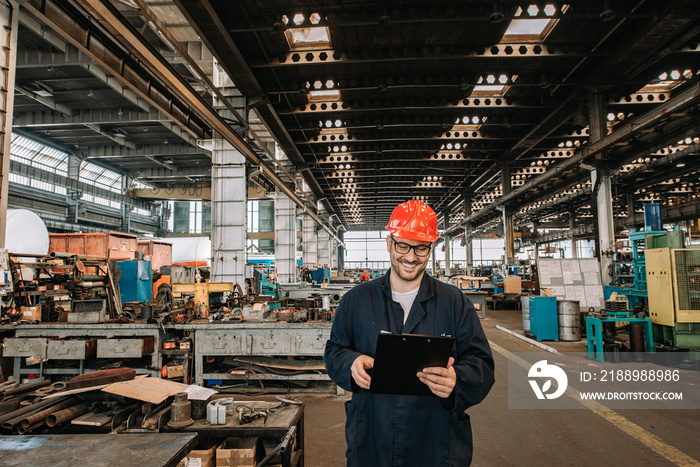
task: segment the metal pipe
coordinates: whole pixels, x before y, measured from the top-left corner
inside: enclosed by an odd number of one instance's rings
[[[77,285],[81,287],[90,288],[94,288],[103,287],[105,286],[104,282],[92,281],[84,281],[76,284]]]
[[[10,400],[0,403],[0,415],[3,415],[18,409],[22,401],[30,396],[27,394],[22,394],[12,398]]]
[[[53,413],[70,407],[76,404],[82,400],[77,397],[72,397],[64,402],[40,411],[33,414],[22,419],[20,423],[22,427],[26,428],[40,421],[44,421],[47,416]]]
[[[45,422],[46,421],[42,420],[30,426],[26,427],[20,425],[16,427],[17,433],[21,435],[32,431],[45,425]]]
[[[32,414],[48,406],[59,404],[66,400],[64,398],[49,398],[21,408],[15,411],[9,413],[0,418],[0,422],[3,428],[11,429],[16,425],[20,423],[22,419],[26,418],[28,414]]]
[[[52,251],[48,254],[53,258],[73,258],[81,260],[94,261],[105,261],[108,259],[103,256],[98,256],[78,254],[74,253]]]
[[[47,380],[21,385],[15,388],[6,390],[1,393],[2,397],[4,398],[8,396],[30,392],[35,390],[52,384],[51,380]]]
[[[285,452],[294,436],[297,428],[294,424],[289,430],[283,437],[280,444],[271,451],[258,463],[256,467],[260,467],[264,466],[276,455],[281,452]]]
[[[88,412],[90,409],[90,403],[85,402],[59,411],[58,411],[47,416],[46,421],[47,426],[52,427],[56,425],[73,419]]]

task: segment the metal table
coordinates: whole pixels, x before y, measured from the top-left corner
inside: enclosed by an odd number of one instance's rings
[[[140,434],[96,435],[40,435],[0,436],[0,457],[3,466],[11,467],[16,466],[20,467],[46,465],[54,467],[70,467],[74,466],[91,467],[126,465],[141,465],[145,462],[150,466],[175,466],[196,445],[197,433],[156,433],[150,434],[138,433]]]
[[[2,331],[14,331],[14,337],[7,340],[14,344],[4,352],[5,356],[14,357],[14,379],[20,381],[23,374],[36,373],[36,369],[23,369],[21,363],[24,358],[38,356],[45,360],[70,360],[76,362],[75,366],[63,368],[46,369],[40,368],[41,378],[53,374],[70,375],[83,374],[86,357],[84,340],[96,338],[98,346],[103,345],[109,356],[103,358],[150,358],[152,368],[157,369],[136,368],[137,372],[158,376],[162,361],[160,351],[164,337],[161,326],[142,322],[115,324],[110,323],[90,324],[42,323],[28,325],[2,326]],[[140,339],[153,337],[153,351],[148,354],[141,354]],[[62,340],[67,338],[78,339],[74,341]]]
[[[206,379],[237,380],[312,380],[331,381],[326,374],[275,375],[277,374],[236,375],[228,373],[204,373],[204,358],[208,356],[263,356],[267,355],[286,356],[310,356],[323,357],[325,345],[330,336],[331,322],[319,321],[303,323],[269,322],[257,322],[247,321],[242,323],[238,322],[193,323],[171,326],[171,329],[194,332],[194,381],[202,381]]]
[[[225,425],[210,425],[205,419],[195,420],[193,424],[177,431],[196,432],[203,438],[218,437],[226,438],[231,437],[256,437],[273,445],[277,445],[292,427],[296,425],[295,443],[281,454],[282,467],[304,466],[304,405],[288,405],[276,409],[270,413],[266,420],[262,418],[258,418],[247,424],[240,424],[238,414],[234,409],[241,404],[253,408],[270,408],[280,405],[278,401],[267,401],[238,395],[234,395],[234,403],[233,414],[227,414]],[[222,394],[216,394],[210,400],[214,400],[233,396]],[[167,426],[164,430],[168,430]]]
[[[486,319],[486,298],[489,294],[489,292],[480,291],[472,290],[462,290],[464,295],[471,300],[480,315],[481,319]],[[477,309],[477,304],[479,306]]]

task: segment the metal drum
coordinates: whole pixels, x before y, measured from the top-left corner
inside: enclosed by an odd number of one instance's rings
[[[577,341],[581,340],[581,321],[579,301],[565,300],[557,300],[557,306],[559,339],[563,341]]]
[[[522,321],[522,329],[529,332],[531,330],[530,325],[530,318],[529,303],[530,295],[525,295],[521,297]]]

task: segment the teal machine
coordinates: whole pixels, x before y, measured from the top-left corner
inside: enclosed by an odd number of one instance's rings
[[[150,302],[152,298],[152,273],[150,261],[136,260],[125,260],[116,262],[117,267],[121,273],[118,282],[122,303],[135,302]]]
[[[250,289],[254,294],[263,295],[274,297],[274,300],[269,302],[270,310],[277,310],[280,306],[281,288],[279,284],[270,280],[267,273],[257,268],[253,268],[253,273],[252,278],[247,279],[250,283]]]

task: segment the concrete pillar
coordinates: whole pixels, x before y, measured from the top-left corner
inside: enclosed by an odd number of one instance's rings
[[[302,240],[303,244],[302,261],[303,265],[307,267],[314,267],[318,265],[318,252],[317,225],[313,218],[303,213],[303,223]]]
[[[504,241],[506,260],[508,265],[513,264],[515,255],[514,240],[513,208],[508,205],[503,209]],[[501,164],[502,195],[505,196],[512,192],[511,178],[511,166],[508,164]]]
[[[317,233],[317,246],[318,244],[317,257],[318,265],[325,267],[330,267],[331,261],[331,247],[330,234],[324,229],[320,228]]]
[[[611,273],[613,261],[614,245],[613,195],[609,170],[600,165],[591,172],[591,179],[593,186],[593,195],[595,199],[597,218],[596,223],[598,231],[598,246],[602,285],[608,285],[612,283],[612,277]],[[589,107],[589,144],[593,144],[607,135],[605,98],[602,94],[594,93],[590,96]],[[606,154],[602,154],[604,160]]]
[[[577,245],[576,240],[573,232],[576,226],[576,212],[574,208],[569,211],[569,227],[571,235],[571,243],[572,253],[571,258],[578,258]]]
[[[344,260],[345,250],[341,243],[337,241],[335,250],[336,254],[336,260],[335,266],[339,269],[344,269]],[[337,234],[342,243],[344,239],[344,231],[338,229]]]
[[[17,48],[17,38],[19,30],[18,23],[20,12],[18,4],[12,0],[0,4],[0,22],[3,26],[0,30],[0,42],[3,46],[0,56],[0,78],[2,85],[0,92],[0,125],[2,149],[0,153],[0,248],[4,248],[5,240],[9,186],[12,120],[14,100],[15,79]]]
[[[450,254],[451,246],[451,239],[448,237],[444,237],[445,259],[445,276],[451,276],[451,258]],[[449,213],[445,213],[443,218],[444,224],[444,228],[446,231],[449,227]]]
[[[121,203],[121,232],[130,232],[131,228],[131,213],[135,207],[133,205]],[[131,181],[127,176],[123,175],[121,182],[122,193],[126,192],[127,189],[129,189]]]
[[[473,267],[473,253],[472,230],[472,226],[470,222],[465,225],[465,237],[466,259],[466,267]],[[464,218],[468,218],[472,213],[472,196],[473,196],[471,192],[464,192],[464,200],[463,204]]]
[[[279,191],[274,194],[275,206],[275,261],[277,273],[277,279],[279,283],[291,283],[296,282],[296,205],[289,197]]]
[[[68,223],[77,223],[79,220],[79,200],[84,196],[82,192],[68,188],[66,191],[67,215],[66,215]],[[67,177],[78,182],[79,180],[79,173],[81,162],[77,156],[73,155],[69,155],[67,158]],[[123,181],[122,183],[122,193],[124,188]]]
[[[247,220],[246,205],[246,177],[245,158],[241,153],[226,141],[221,139],[215,139],[212,146],[212,211],[211,216],[212,230],[211,235],[212,251],[211,282],[231,282],[240,285],[245,291],[246,235],[246,224]]]

